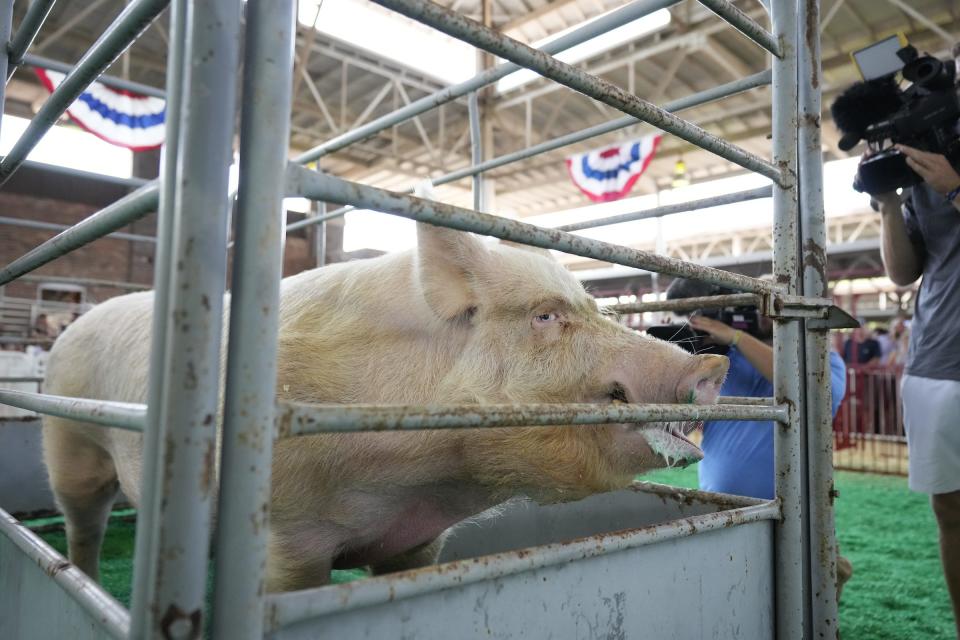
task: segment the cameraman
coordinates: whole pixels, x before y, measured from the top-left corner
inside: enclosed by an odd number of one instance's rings
[[[893,191],[876,195],[872,204],[881,214],[882,259],[888,276],[896,285],[907,286],[923,275],[917,297],[901,391],[909,455],[909,486],[913,491],[931,494],[931,504],[939,526],[941,559],[960,637],[960,255],[960,175],[943,155],[896,145],[907,158],[906,163],[925,181],[910,190],[904,201]]]

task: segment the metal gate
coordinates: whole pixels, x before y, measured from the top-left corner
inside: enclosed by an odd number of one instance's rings
[[[792,638],[836,635],[836,615],[827,329],[847,321],[825,296],[825,242],[819,133],[819,6],[815,0],[771,0],[771,33],[724,0],[699,1],[771,54],[771,71],[660,107],[550,57],[560,50],[681,0],[638,0],[537,50],[425,0],[372,0],[509,61],[286,161],[296,7],[294,0],[172,0],[166,95],[168,130],[160,177],[0,269],[0,286],[157,209],[159,216],[149,395],[144,406],[0,390],[0,403],[144,434],[145,459],[131,611],[122,608],[89,579],[6,514],[0,522],[0,630],[83,637],[196,637],[203,632],[212,492],[194,481],[215,471],[212,450],[217,415],[230,196],[226,179],[234,132],[235,72],[242,61],[244,102],[240,122],[240,176],[223,417],[223,438],[211,632],[214,637],[314,637],[321,633],[378,637],[454,637],[482,633],[541,636],[575,627],[580,635],[645,632],[687,638],[699,620],[702,635]],[[738,289],[775,321],[775,397],[754,404],[737,399],[712,406],[634,405],[520,405],[453,407],[329,407],[274,401],[283,196],[296,196],[373,209],[424,222]],[[471,560],[451,546],[445,565],[277,596],[263,593],[272,438],[339,430],[461,428],[720,418],[776,420],[777,499],[761,502],[642,485],[575,504],[507,515],[492,539],[532,548],[475,546]],[[522,66],[624,112],[625,118],[436,179],[448,182],[642,120],[770,179],[773,187],[637,214],[646,217],[761,197],[773,198],[775,279],[772,283],[573,235],[567,230],[550,229],[387,191],[307,169],[303,164],[447,101],[476,91]],[[0,182],[5,181],[71,103],[168,4],[162,0],[134,0],[68,74],[0,165]],[[766,161],[670,113],[677,109],[773,82],[773,161]],[[12,0],[0,5],[0,41],[8,43],[9,56],[0,56],[0,75],[21,62],[53,0],[36,0],[11,38]],[[670,521],[654,524],[636,517],[651,500],[667,505]],[[737,596],[748,612],[733,613],[706,592]],[[582,597],[601,582],[612,586],[608,597]],[[717,621],[712,630],[701,628],[707,616]],[[586,521],[587,530],[560,524]],[[241,51],[241,12],[247,14]]]

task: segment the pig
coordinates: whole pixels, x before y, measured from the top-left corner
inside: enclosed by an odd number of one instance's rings
[[[545,251],[485,242],[472,234],[419,224],[417,249],[310,270],[283,280],[281,290],[277,391],[279,399],[313,403],[441,404],[454,403],[713,403],[726,373],[727,359],[718,355],[691,355],[674,345],[628,330],[602,311],[580,282]],[[310,435],[277,440],[274,449],[267,569],[268,591],[296,590],[328,583],[331,569],[368,566],[377,574],[434,563],[445,530],[518,495],[543,503],[575,500],[628,485],[635,475],[657,468],[700,460],[701,452],[685,435],[690,425],[674,423],[438,430]],[[70,559],[95,580],[107,514],[120,489],[136,506],[140,497],[141,435],[48,416],[43,419],[44,455],[53,492],[65,515]],[[78,319],[57,341],[50,356],[45,391],[58,395],[144,403],[146,396],[153,292],[140,292],[108,300]]]

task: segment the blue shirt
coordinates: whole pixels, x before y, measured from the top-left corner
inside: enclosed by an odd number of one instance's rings
[[[705,456],[698,466],[700,488],[704,490],[767,499],[773,499],[775,492],[774,451],[774,423],[736,420],[705,422],[701,447]],[[721,390],[723,396],[768,397],[773,396],[773,384],[763,377],[735,346],[727,353],[730,361],[729,371]],[[831,374],[832,412],[836,414],[845,392],[846,382],[845,365],[839,354],[831,351],[829,357]]]

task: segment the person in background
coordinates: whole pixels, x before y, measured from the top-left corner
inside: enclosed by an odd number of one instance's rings
[[[885,365],[889,362],[895,350],[896,346],[887,328],[883,327],[877,327],[874,331],[874,338],[880,347],[880,364]]]
[[[774,423],[742,420],[705,421],[701,446],[705,456],[698,466],[699,484],[702,490],[767,499],[775,498]],[[708,334],[707,342],[728,346],[729,370],[720,392],[721,396],[773,397],[774,352],[771,346],[773,324],[769,318],[759,315],[756,336],[736,329],[718,320],[692,314],[688,321],[695,330]],[[846,391],[846,370],[843,360],[832,350],[829,355],[832,412],[835,416]],[[671,299],[701,295],[716,295],[727,291],[695,291],[684,279],[676,279],[668,289],[667,298]],[[838,555],[838,600],[844,584],[852,574],[852,566],[848,559]]]
[[[907,286],[922,277],[916,299],[901,390],[904,423],[907,435],[909,460],[909,486],[912,491],[929,494],[939,530],[941,559],[947,586],[951,597],[957,633],[960,637],[960,421],[960,235],[960,173],[944,155],[922,151],[902,145],[895,145],[906,156],[906,164],[922,178],[923,182],[905,191],[904,201],[895,191],[873,195],[872,205],[881,216],[881,256],[888,276],[896,285]],[[960,45],[954,53],[960,55]]]
[[[850,365],[872,365],[879,364],[881,360],[881,347],[879,342],[868,335],[862,326],[853,330],[848,338],[844,343],[844,349],[843,360]]]

